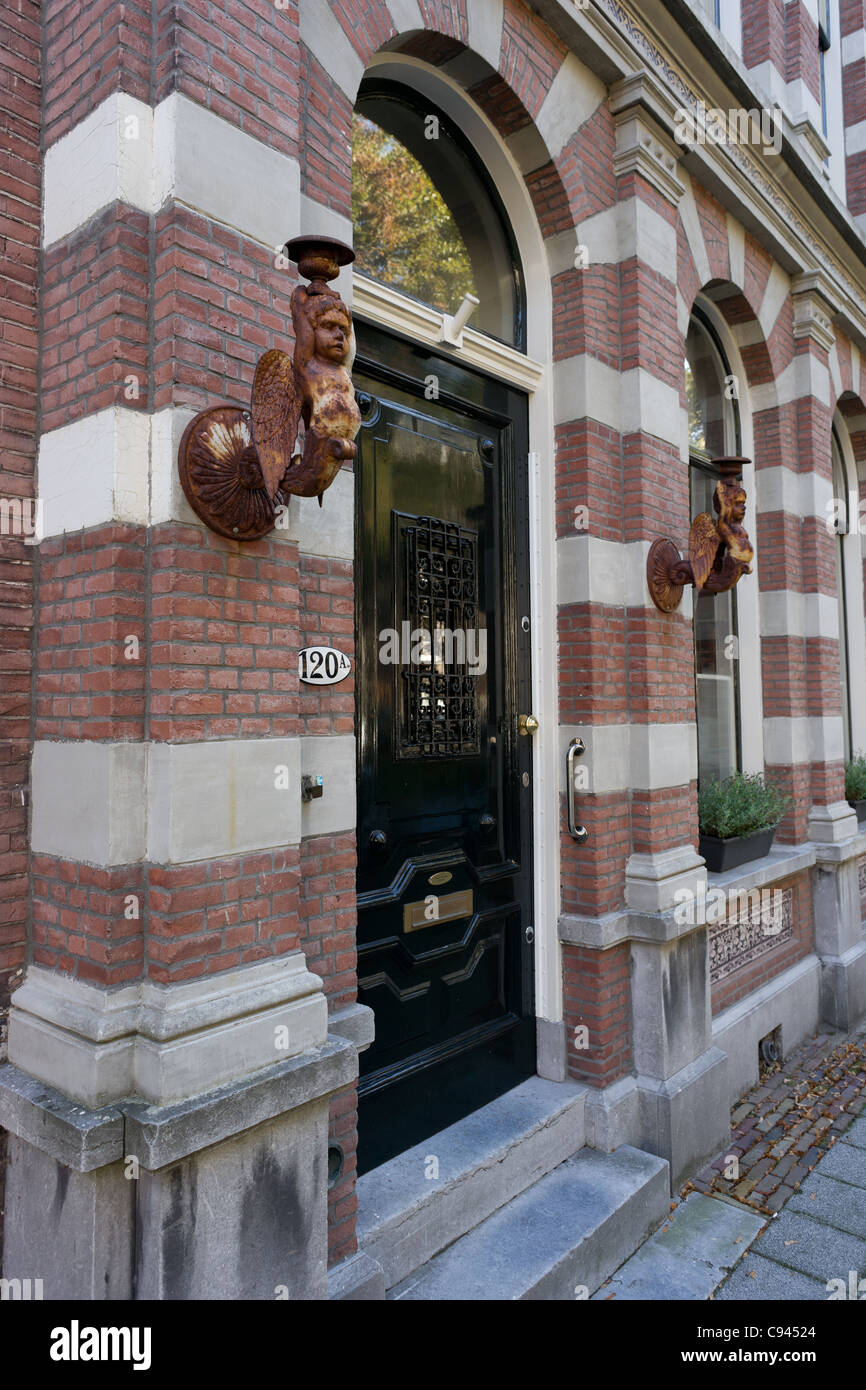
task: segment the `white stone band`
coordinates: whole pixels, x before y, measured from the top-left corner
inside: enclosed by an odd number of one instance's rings
[[[794,766],[814,762],[836,762],[844,760],[844,745],[842,716],[825,716],[772,717],[764,719],[764,747],[767,766]]]
[[[107,867],[147,860],[167,864],[226,857],[299,844],[301,837],[300,739],[277,738],[166,744],[38,741],[34,747],[32,770],[32,845],[33,851]]]
[[[185,427],[195,412],[183,407],[169,407],[151,414],[116,405],[41,435],[38,460],[38,495],[42,505],[40,539],[116,522],[145,526],[174,521],[190,526],[204,527],[185,499],[177,468],[178,447]],[[279,522],[271,537],[299,543],[304,553],[350,560],[354,557],[354,477],[343,469],[328,490],[328,506],[320,509],[315,499],[291,497],[285,527]]]
[[[45,153],[43,245],[47,247],[75,232],[101,210],[118,200],[151,215],[172,199],[275,250],[300,231],[300,167],[297,160],[271,147],[179,93],[173,93],[154,109],[124,92],[112,94]],[[305,231],[327,231],[323,227],[305,227]]]
[[[694,723],[619,724],[559,725],[560,763],[564,775],[566,751],[571,740],[578,736],[584,740],[586,751],[575,764],[583,789],[576,792],[578,808],[582,795],[602,795],[634,789],[651,791],[686,785],[697,779],[697,729]]]
[[[609,540],[583,533],[559,538],[556,543],[557,569],[557,600],[560,605],[568,605],[590,603],[604,606],[655,609],[647,586],[646,562],[651,542],[646,540],[624,543]],[[685,587],[679,611],[685,620],[692,617],[692,589]]]

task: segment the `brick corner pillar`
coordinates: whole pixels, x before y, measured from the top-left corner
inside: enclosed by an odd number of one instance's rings
[[[833,297],[820,271],[797,275],[792,282],[793,320],[797,373],[796,421],[801,468],[808,470],[813,493],[813,515],[803,522],[802,588],[820,616],[830,603],[826,626],[805,638],[805,715],[809,736],[810,808],[805,832],[815,846],[816,860],[813,881],[816,950],[821,962],[821,1006],[823,1019],[834,1027],[849,1029],[866,1013],[866,941],[863,937],[858,872],[861,841],[855,812],[845,797],[838,605],[834,531],[828,523],[828,502],[832,495],[831,430],[833,413],[827,357],[835,341]]]
[[[744,64],[760,83],[771,99],[785,106],[787,93],[789,19],[788,14],[789,4],[795,4],[799,8],[800,0],[741,0],[742,54]]]
[[[0,669],[3,673],[0,700],[0,1058],[4,1053],[9,999],[21,980],[26,959],[26,929],[28,905],[28,844],[31,658],[36,547],[32,543],[38,533],[38,506],[35,499],[39,228],[41,215],[39,102],[40,98],[40,31],[36,0],[23,0],[14,12],[7,6],[0,62],[4,154],[0,178],[0,203],[3,212],[2,283],[0,290],[0,337],[3,343],[3,369],[0,378],[0,428],[3,450],[0,490]],[[2,1247],[6,1134],[0,1126],[0,1243]]]
[[[32,766],[32,959],[10,1014],[8,1061],[0,1070],[0,1122],[10,1133],[4,1278],[42,1277],[47,1300],[327,1299],[330,1143],[349,1151],[358,1051],[370,1041],[371,1012],[354,1003],[354,823],[341,789],[353,764],[352,697],[340,688],[303,723],[296,661],[303,634],[314,629],[351,648],[351,600],[345,596],[347,538],[336,552],[329,528],[351,537],[351,475],[341,475],[319,507],[292,499],[287,525],[250,544],[226,540],[203,527],[186,502],[177,475],[177,442],[192,411],[224,401],[247,405],[256,358],[273,345],[291,351],[290,274],[274,253],[288,235],[331,229],[300,191],[296,101],[259,96],[263,82],[282,95],[298,57],[297,10],[238,3],[230,27],[210,26],[208,60],[194,59],[203,41],[174,9],[139,28],[100,12],[74,28],[56,0],[44,12],[46,58],[44,280],[38,496],[43,504],[36,613],[35,733]],[[224,44],[254,79],[211,108],[199,77],[225,68]],[[353,1169],[345,1165],[337,1253],[352,1251]],[[301,802],[302,773],[324,773],[327,792],[313,809]],[[172,91],[153,84],[161,60],[177,49]],[[320,598],[303,612],[301,593],[315,583]],[[102,60],[87,67],[95,43]]]
[[[644,205],[633,221],[635,248],[623,266],[622,371],[633,418],[623,424],[625,539],[639,547],[639,590],[631,595],[627,609],[631,803],[631,852],[625,870],[625,899],[630,943],[632,1031],[640,1145],[670,1161],[672,1187],[722,1147],[729,1137],[727,1058],[712,1042],[707,925],[682,925],[675,907],[687,893],[698,895],[707,873],[697,850],[697,734],[694,693],[691,590],[686,589],[679,609],[665,615],[653,605],[645,579],[646,554],[656,537],[670,537],[682,548],[690,525],[688,458],[684,449],[681,411],[683,342],[677,302],[678,259],[676,230],[682,201],[693,197],[689,180],[680,170],[681,148],[673,143],[660,112],[653,118],[653,94],[632,80],[613,89],[611,101],[617,127],[616,166],[620,201],[638,200]],[[670,226],[664,261],[646,214],[650,208]]]

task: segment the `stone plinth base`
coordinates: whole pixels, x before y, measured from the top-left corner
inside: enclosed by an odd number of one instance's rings
[[[719,1048],[712,1047],[701,1056],[671,1077],[661,1080],[643,1076],[638,1076],[640,1137],[638,1146],[665,1159],[670,1163],[671,1188],[674,1192],[684,1180],[724,1149],[730,1138],[730,1113],[728,1095],[728,1058]]]
[[[327,1299],[327,1151],[329,1095],[352,1081],[357,1073],[357,1050],[349,1040],[331,1036],[326,1046],[298,1056],[230,1085],[166,1108],[124,1101],[92,1112],[9,1065],[0,1067],[0,1123],[10,1131],[3,1277],[42,1279],[45,1300]]]

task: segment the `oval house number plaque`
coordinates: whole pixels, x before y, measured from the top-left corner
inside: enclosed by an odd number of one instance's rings
[[[337,684],[351,673],[351,660],[346,654],[329,647],[316,646],[300,649],[299,654],[299,677],[301,681],[313,684]]]

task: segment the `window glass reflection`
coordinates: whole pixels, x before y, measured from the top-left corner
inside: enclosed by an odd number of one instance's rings
[[[412,94],[393,84],[362,87],[353,121],[352,212],[357,270],[451,315],[456,312],[467,292],[480,300],[469,326],[523,349],[522,279],[514,245],[496,196],[459,134],[442,114],[414,106]]]
[[[736,594],[735,589],[718,595],[694,591],[694,648],[699,780],[728,777],[738,766],[738,647]],[[725,388],[730,374],[713,335],[701,319],[693,316],[686,342],[685,381],[689,430],[691,517],[706,512],[717,520],[712,497],[720,475],[711,460],[739,451],[739,444],[735,402]]]

